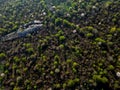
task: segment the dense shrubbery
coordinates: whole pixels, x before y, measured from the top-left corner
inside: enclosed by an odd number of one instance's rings
[[[34,34],[29,37],[21,38],[15,40],[3,42],[0,42],[0,89],[7,90],[5,89],[14,90],[40,90],[38,89],[49,90],[55,89],[76,90],[115,90],[120,89],[120,79],[118,75],[120,71],[120,24],[119,18],[120,14],[119,7],[120,9],[120,4],[119,0],[78,0],[80,1],[72,0],[13,0],[2,0],[3,4],[0,3],[1,7],[0,12],[0,35],[16,30],[21,25],[32,20],[38,19],[39,20],[43,20],[44,28],[40,31]]]

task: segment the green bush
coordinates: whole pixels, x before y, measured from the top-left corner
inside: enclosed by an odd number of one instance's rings
[[[77,72],[76,68],[72,67],[72,71],[73,73],[77,73]]]
[[[28,54],[32,54],[34,51],[34,49],[33,48],[30,48],[26,49],[26,51]]]
[[[69,87],[73,87],[77,84],[78,84],[80,80],[78,79],[80,78],[76,78],[74,79],[69,79],[67,82],[67,86]]]
[[[6,54],[4,53],[0,53],[0,60],[4,59],[6,56]]]
[[[22,82],[22,78],[23,77],[19,76],[16,78],[17,84],[20,84],[21,80]]]
[[[50,75],[53,75],[55,73],[52,71],[50,71]]]
[[[60,63],[58,61],[54,61],[54,65],[56,66]]]
[[[94,80],[99,83],[104,83],[102,84],[108,83],[108,79],[105,77],[101,77],[101,75],[93,75],[93,80]]]
[[[70,22],[65,19],[63,21],[63,25],[66,27],[71,28],[75,28],[77,26],[75,24]]]
[[[78,63],[77,62],[73,62],[73,67],[79,66],[78,65]]]
[[[79,78],[75,78],[74,81],[76,84],[80,82],[80,79]]]
[[[60,41],[64,41],[65,40],[65,36],[60,36],[59,39]]]
[[[92,33],[88,33],[87,32],[86,37],[89,38],[93,37],[93,34]]]
[[[60,83],[56,84],[53,86],[57,89],[58,89],[62,86],[59,84]]]
[[[61,43],[59,46],[60,49],[63,49],[64,47],[63,43],[62,45]]]
[[[63,83],[62,87],[65,89],[67,85],[66,83]]]
[[[57,18],[56,20],[55,18],[55,25],[57,25],[57,26],[62,24],[62,19],[61,18]]]
[[[119,81],[115,81],[114,86],[114,90],[116,90],[120,89]]]
[[[117,30],[116,27],[112,27],[110,30],[110,33],[113,33]]]
[[[74,80],[70,80],[72,79],[68,80],[67,85],[69,87],[73,87],[75,84]]]
[[[107,69],[108,70],[114,70],[114,66],[113,65],[109,65]]]
[[[17,64],[20,60],[16,55],[13,59]]]
[[[67,59],[66,62],[69,63],[67,64],[72,63],[72,59]]]
[[[31,43],[24,43],[23,46],[27,48],[31,47]]]
[[[105,43],[106,41],[104,39],[100,38],[96,38],[95,41],[98,42]]]
[[[55,61],[59,62],[60,58],[58,55],[55,55],[54,58]]]

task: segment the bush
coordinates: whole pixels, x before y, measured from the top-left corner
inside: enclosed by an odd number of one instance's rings
[[[21,60],[16,56],[13,58],[16,63],[17,63]]]
[[[88,33],[87,32],[86,37],[89,38],[93,37],[93,34],[92,33]]]
[[[33,48],[29,48],[27,50],[26,48],[26,52],[29,54],[32,54],[34,52]]]
[[[108,70],[114,70],[114,66],[113,65],[109,65],[107,69]]]
[[[67,86],[69,87],[73,87],[75,84],[74,80],[70,80],[72,79],[68,80]]]
[[[56,20],[55,18],[55,25],[57,25],[57,26],[62,24],[62,19],[61,18],[57,18]]]
[[[58,89],[62,86],[59,84],[60,83],[56,84],[53,86],[57,89]]]
[[[104,42],[106,41],[101,38],[96,38],[95,40],[98,42]]]
[[[32,45],[29,43],[24,43],[23,46],[27,48],[31,47]]]
[[[75,24],[70,22],[65,19],[63,21],[63,25],[66,27],[71,28],[75,28],[77,26]]]
[[[79,81],[79,78],[74,78],[76,79],[71,80],[73,79],[69,79],[67,82],[67,86],[69,87],[72,87],[79,83],[80,79]]]
[[[62,87],[65,89],[67,85],[66,83],[63,83]]]
[[[120,89],[119,81],[115,81],[114,86],[114,90],[116,90]]]
[[[69,63],[67,64],[72,63],[72,59],[67,59],[66,62]]]
[[[78,63],[77,62],[73,62],[73,67],[79,66],[78,65]]]
[[[108,79],[105,77],[101,77],[101,75],[94,75],[93,78],[93,80],[99,83],[104,83],[102,84],[108,83]]]
[[[54,58],[55,61],[59,62],[60,58],[58,55],[55,55]]]
[[[116,31],[117,30],[116,27],[112,27],[110,30],[110,33],[112,33]]]
[[[61,43],[59,46],[60,49],[63,49],[64,47],[63,43],[62,45]]]
[[[64,36],[60,36],[59,39],[60,41],[64,41],[65,39],[65,37]]]
[[[80,82],[80,79],[79,78],[75,78],[74,81],[76,84]]]
[[[0,60],[4,59],[6,56],[6,54],[4,53],[0,53]]]

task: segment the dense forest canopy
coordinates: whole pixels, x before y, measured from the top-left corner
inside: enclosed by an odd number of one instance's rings
[[[8,90],[6,89],[13,90],[119,90],[120,88],[120,27],[120,0],[0,0],[0,4],[1,8],[0,9],[0,90]],[[41,29],[31,33],[22,38],[11,39],[6,41],[1,41],[1,38],[12,35],[20,29],[25,30],[24,26],[29,23],[37,20],[42,22],[43,27]],[[26,26],[29,27],[30,25]]]

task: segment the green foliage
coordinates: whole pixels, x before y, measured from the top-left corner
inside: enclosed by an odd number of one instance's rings
[[[111,5],[113,3],[111,1],[107,1],[106,3],[105,1],[105,7],[107,7]]]
[[[65,19],[63,21],[63,25],[66,27],[71,28],[75,28],[77,26],[75,24],[70,22]]]
[[[55,73],[52,71],[50,71],[50,74],[53,75]]]
[[[66,62],[69,63],[67,64],[72,63],[72,59],[67,59]]]
[[[62,44],[60,44],[59,47],[60,49],[64,49],[64,45]]]
[[[0,34],[4,33],[5,31],[6,33],[6,29],[2,28],[0,28]]]
[[[0,60],[4,59],[6,56],[6,54],[4,53],[0,53]]]
[[[12,88],[15,84],[16,83],[12,81],[11,83],[10,81],[10,86],[12,86]],[[16,87],[14,87],[15,90],[20,90]]]
[[[108,83],[108,79],[105,77],[101,77],[101,75],[93,75],[93,80],[94,80],[99,83],[104,83],[102,84]]]
[[[16,55],[13,59],[17,64],[20,60]]]
[[[69,87],[73,87],[75,84],[74,80],[71,80],[71,79],[67,81],[67,86]]]
[[[23,77],[19,76],[16,78],[17,84],[20,84],[22,80],[22,78]]]
[[[78,27],[73,23],[72,23],[65,19],[58,18],[56,19],[55,20],[55,24],[58,26],[63,25],[68,28],[73,28],[73,29]]]
[[[66,83],[63,83],[62,87],[65,89],[67,85]]]
[[[35,84],[34,89],[37,89],[37,86]]]
[[[52,3],[54,5],[58,5],[62,3],[64,3],[68,0],[48,0],[50,1],[46,0],[45,1],[47,4]]]
[[[109,65],[107,69],[108,70],[114,70],[114,66],[113,65]]]
[[[54,61],[54,65],[56,66],[60,63],[58,61]]]
[[[76,79],[71,80],[73,79],[69,79],[67,82],[67,86],[69,87],[73,87],[77,84],[78,84],[80,80],[78,79],[80,78],[74,78]]]
[[[59,36],[63,35],[63,31],[61,30],[59,30],[55,36],[57,37],[61,37]]]
[[[98,30],[95,28],[91,26],[85,26],[87,27],[80,28],[80,32],[86,36],[88,38],[92,38],[97,36],[98,34]]]
[[[117,90],[120,88],[119,81],[115,81],[114,85],[114,89]]]
[[[73,62],[73,67],[79,66],[78,65],[78,63],[77,62]]]
[[[87,37],[89,38],[93,37],[93,34],[91,33],[87,33],[86,36]]]
[[[56,26],[61,25],[62,25],[62,19],[61,18],[57,18],[56,20],[55,18],[55,25],[58,25]]]
[[[105,43],[106,41],[104,39],[100,38],[96,38],[95,41],[98,42]]]
[[[120,32],[120,28],[117,28],[117,31]]]
[[[42,30],[38,31],[38,33],[33,35],[30,37],[21,38],[10,41],[0,42],[0,57],[0,61],[5,60],[5,65],[0,65],[1,72],[5,74],[4,78],[0,76],[0,88],[4,87],[8,89],[18,90],[20,89],[27,90],[34,90],[41,89],[39,90],[54,89],[66,90],[73,89],[78,89],[93,90],[98,89],[96,85],[100,85],[99,89],[101,90],[105,88],[118,89],[120,88],[120,83],[117,79],[114,73],[119,70],[120,66],[119,50],[119,39],[120,41],[119,34],[120,30],[119,25],[119,20],[118,20],[120,16],[119,11],[119,0],[114,0],[114,3],[110,1],[109,5],[105,4],[110,0],[47,0],[0,0],[0,4],[1,8],[0,11],[0,37],[10,32],[14,31],[26,23],[35,20],[39,20],[43,21],[44,27]],[[113,59],[109,58],[108,55],[112,55]],[[54,10],[50,10],[50,9],[55,6]],[[2,54],[1,52],[6,52]],[[42,14],[46,13],[46,15]],[[82,17],[82,13],[84,14]],[[86,79],[83,81],[81,80]]]
[[[30,48],[26,49],[26,51],[28,54],[32,54],[34,51],[34,49],[33,48]]]
[[[24,43],[23,46],[27,48],[31,47],[31,44],[29,43]]]
[[[60,36],[59,39],[61,42],[65,40],[65,36]]]
[[[83,30],[81,31],[88,33],[86,32],[96,33],[97,33],[97,32],[96,28],[95,28],[91,26],[87,26],[80,29]]]
[[[112,33],[116,31],[117,30],[116,27],[112,27],[110,30],[110,33]]]
[[[60,57],[57,55],[55,55],[54,58],[54,60],[58,62],[59,60],[60,62]]]
[[[58,89],[62,86],[59,84],[60,83],[56,84],[53,86],[57,89]]]
[[[80,82],[80,79],[79,78],[75,78],[74,81],[76,84]]]
[[[75,67],[72,67],[72,69],[73,73],[77,73],[77,71]]]

